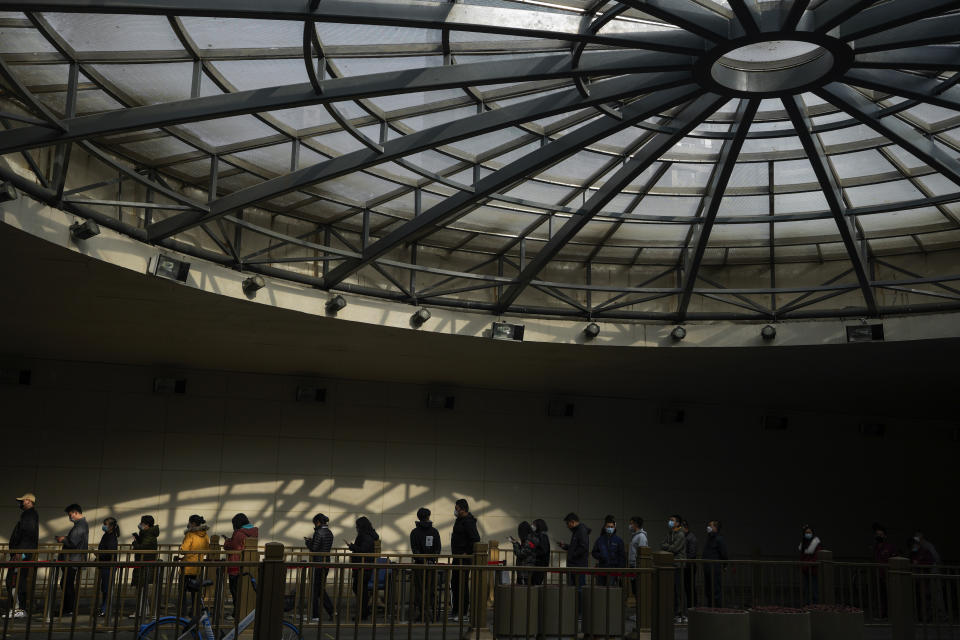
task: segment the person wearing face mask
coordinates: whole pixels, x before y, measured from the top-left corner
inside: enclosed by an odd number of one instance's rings
[[[917,613],[920,620],[926,622],[945,619],[943,591],[940,579],[928,579],[918,580]],[[934,545],[927,540],[922,532],[918,528],[909,542],[911,563],[916,566],[916,573],[937,573],[936,565],[941,564],[941,559]]]
[[[252,524],[244,513],[237,513],[231,520],[233,531],[230,537],[223,545],[223,549],[236,552],[227,554],[227,559],[238,563],[241,559],[241,554],[247,538],[258,539],[259,535],[258,527]],[[225,619],[230,620],[237,616],[239,611],[238,603],[240,582],[240,565],[231,565],[227,571],[229,588],[234,607],[233,616],[226,615]]]
[[[564,519],[566,525],[571,532],[571,539],[569,543],[558,542],[559,547],[567,552],[566,564],[567,568],[576,567],[588,567],[589,536],[592,531],[584,524],[580,522],[579,516],[571,511]],[[567,573],[568,584],[577,586],[577,603],[578,611],[581,611],[581,592],[586,580],[585,573]]]
[[[668,529],[667,534],[661,546],[661,550],[672,553],[675,560],[686,560],[686,539],[682,527],[682,518],[676,514],[668,518],[667,525]],[[678,563],[676,571],[674,601],[675,623],[682,623],[686,621],[684,602],[684,595],[683,574],[680,567],[682,563]]]
[[[607,515],[604,519],[602,534],[596,539],[592,551],[592,556],[598,562],[597,566],[601,568],[623,568],[626,564],[625,548],[622,539],[616,535],[616,523],[613,515]],[[602,575],[596,575],[595,584],[602,586],[616,586],[618,582],[617,577]]]
[[[686,602],[687,609],[696,606],[696,575],[697,565],[693,562],[688,562],[683,568]],[[687,559],[692,561],[697,558],[697,553],[698,541],[696,535],[690,528],[688,521],[684,520],[682,523],[682,529],[684,533],[685,543],[685,554]]]
[[[802,538],[798,548],[800,554],[802,579],[803,596],[805,604],[819,604],[819,583],[817,561],[817,553],[822,548],[820,539],[816,536],[811,526],[805,524],[802,528]]]
[[[374,563],[376,559],[372,556],[376,551],[375,542],[380,539],[368,517],[362,516],[355,521],[357,534],[353,543],[347,543],[349,550],[355,554],[364,554],[351,558],[351,563]],[[357,607],[361,619],[365,620],[369,618],[372,609],[369,596],[368,585],[370,578],[370,571],[357,569],[352,570],[353,583],[352,588],[358,600]]]
[[[39,543],[39,518],[35,507],[36,497],[33,493],[27,493],[17,498],[20,511],[19,519],[12,532],[9,539],[10,561],[27,561],[32,559],[32,554],[24,551],[37,550]],[[10,602],[9,611],[10,618],[24,618],[28,616],[32,608],[29,598],[31,589],[32,571],[27,568],[9,569],[5,580]]]
[[[127,617],[134,619],[139,615],[148,615],[151,600],[150,595],[151,587],[154,581],[154,569],[148,565],[157,561],[156,553],[148,553],[158,549],[158,538],[160,531],[152,515],[143,515],[140,520],[136,532],[132,534],[133,539],[132,548],[142,553],[135,553],[134,560],[137,565],[133,570],[132,583],[137,588],[137,604],[134,611]]]
[[[461,498],[456,501],[454,510],[455,520],[451,536],[451,553],[455,555],[469,555],[474,553],[474,545],[480,541],[477,522],[475,518],[469,511],[469,506],[466,499]],[[454,570],[451,575],[451,594],[453,599],[451,620],[459,621],[461,617],[468,617],[470,601],[469,583],[470,577],[468,570]],[[473,563],[472,558],[454,558],[453,565],[468,565]]]
[[[536,535],[532,526],[529,522],[523,521],[518,526],[518,538],[508,537],[513,546],[514,556],[514,564],[519,567],[534,566],[536,558],[536,545],[537,547]],[[517,571],[517,584],[525,585],[530,584],[530,572],[526,571]]]
[[[537,519],[533,521],[534,535],[536,539],[535,560],[535,566],[540,567],[548,567],[550,564],[550,541],[548,533],[548,526],[543,519]],[[531,573],[531,585],[541,585],[545,582],[546,571],[535,571]]]
[[[318,567],[313,570],[313,589],[312,622],[320,622],[320,610],[321,600],[324,609],[332,622],[335,616],[335,610],[331,599],[326,590],[326,584],[329,567]],[[304,537],[305,544],[309,551],[316,553],[328,553],[332,548],[334,537],[328,525],[329,519],[324,513],[317,513],[312,520],[314,531],[311,537]],[[329,563],[331,560],[329,555],[311,556],[311,562],[324,563]]]
[[[72,524],[72,527],[66,536],[59,536],[55,538],[65,550],[74,550],[76,553],[61,554],[59,559],[74,562],[81,562],[87,559],[87,550],[89,542],[89,527],[79,504],[74,503],[67,506],[64,510]],[[65,617],[74,615],[77,599],[76,583],[79,567],[75,566],[68,566],[65,571],[63,580],[64,600],[61,615]]]
[[[647,533],[643,528],[643,518],[639,516],[632,516],[628,523],[628,527],[631,537],[628,549],[628,565],[632,568],[638,568],[641,554],[640,548],[649,546]],[[639,578],[635,577],[631,580],[631,586],[632,592],[635,597],[639,597]],[[636,616],[631,616],[634,622]]]
[[[875,564],[888,564],[889,559],[897,555],[897,547],[889,541],[887,534],[886,527],[874,521],[872,528],[874,535],[874,543],[872,547],[872,553]],[[876,618],[886,619],[887,593],[886,585],[887,579],[886,569],[879,569],[877,581],[878,596],[877,601]]]
[[[198,563],[203,561],[204,555],[199,552],[208,551],[210,547],[209,538],[207,532],[209,528],[204,518],[196,513],[188,517],[188,524],[184,532],[184,537],[180,547],[183,563]],[[182,579],[184,583],[181,587],[183,594],[180,607],[184,616],[190,617],[195,608],[197,602],[196,591],[185,588],[187,581],[194,580],[203,581],[203,567],[196,565],[182,567]],[[189,607],[185,604],[189,597]]]
[[[722,578],[724,567],[718,562],[704,563],[704,577],[705,593],[708,601],[706,605],[710,607],[723,608],[723,595]],[[728,560],[728,552],[725,540],[721,533],[721,524],[719,520],[713,520],[708,522],[706,530],[707,536],[702,554],[703,560],[724,561]]]
[[[116,551],[118,547],[119,528],[116,518],[108,517],[103,520],[101,527],[103,533],[97,549],[103,551]],[[104,616],[109,607],[108,599],[110,595],[115,569],[111,567],[99,567],[100,592],[101,596],[98,612],[98,616]],[[97,555],[98,561],[116,563],[119,559],[116,553],[101,553]]]

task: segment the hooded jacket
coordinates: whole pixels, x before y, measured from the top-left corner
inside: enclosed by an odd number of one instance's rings
[[[454,523],[451,538],[451,553],[455,555],[472,554],[474,551],[474,545],[480,541],[480,537],[477,526],[477,522],[474,516],[469,512],[464,515],[457,518]]]
[[[244,547],[244,542],[246,538],[259,538],[259,532],[257,527],[249,523],[235,530],[229,540],[224,543],[223,548],[226,550],[242,550]],[[235,565],[228,567],[228,575],[239,575],[240,571],[240,567]],[[242,558],[240,553],[227,554],[228,561],[232,561],[239,562]]]
[[[182,562],[186,563],[201,562],[203,559],[203,554],[194,552],[202,551],[206,551],[210,549],[208,534],[207,536],[208,524],[204,524],[197,526],[191,526],[186,529],[184,539],[179,549],[183,553]],[[190,576],[199,575],[201,567],[197,566],[188,566],[184,568],[184,574]]]
[[[368,531],[359,531],[355,539],[354,543],[348,545],[349,550],[356,554],[371,554],[375,553],[375,542],[379,540],[379,536],[374,530]],[[353,562],[366,563],[374,563],[376,558],[370,556],[355,559]],[[359,572],[359,569],[354,570]]]
[[[439,555],[442,551],[442,544],[440,540],[440,535],[437,529],[433,527],[432,521],[427,520],[417,522],[415,527],[410,534],[410,541],[412,553],[416,555],[421,554],[435,554]],[[414,563],[419,564],[424,564],[427,559],[432,564],[436,562],[434,559],[414,558]]]
[[[530,539],[535,541],[536,545],[535,554],[535,566],[541,566],[545,567],[550,565],[550,540],[547,532],[536,531],[531,535]]]
[[[635,532],[631,540],[629,548],[629,567],[637,567],[640,555],[640,548],[649,546],[647,532],[642,528],[641,528]]]
[[[11,551],[16,550],[37,550],[38,546],[39,528],[39,519],[35,506],[21,511],[20,517],[11,534],[8,547]]]
[[[154,550],[158,549],[158,540],[160,529],[158,525],[152,525],[134,534],[134,541],[131,546],[135,550]],[[152,561],[156,559],[156,554],[136,554],[136,561]]]
[[[73,526],[62,543],[63,549],[79,550],[83,550],[84,553],[61,554],[61,559],[78,562],[87,559],[87,551],[89,544],[89,528],[86,518],[82,517],[73,522]]]
[[[115,528],[114,530],[105,532],[101,538],[98,546],[98,550],[118,550],[118,538],[116,530]],[[97,554],[97,559],[100,561],[105,561],[114,562],[119,560],[119,554],[104,553],[106,554]]]
[[[621,538],[615,534],[608,534],[604,532],[595,541],[592,552],[592,557],[598,561],[598,566],[602,568],[615,567],[626,567],[625,549],[624,544]]]
[[[581,522],[575,528],[571,530],[571,540],[567,547],[567,566],[572,567],[588,567],[589,537],[591,531],[586,525]]]

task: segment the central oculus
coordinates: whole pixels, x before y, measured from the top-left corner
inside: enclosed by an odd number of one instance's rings
[[[761,94],[782,93],[813,84],[828,75],[835,65],[834,55],[828,50],[814,43],[798,40],[783,39],[764,41],[743,46],[729,51],[715,61],[710,69],[710,75],[715,82],[736,92]]]

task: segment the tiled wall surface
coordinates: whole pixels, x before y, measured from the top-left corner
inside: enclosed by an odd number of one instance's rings
[[[261,527],[262,539],[296,543],[311,532],[310,518],[319,510],[330,516],[336,539],[352,538],[354,518],[367,514],[382,535],[384,548],[403,552],[419,506],[430,507],[447,546],[455,499],[468,498],[486,539],[504,539],[522,519],[545,518],[554,533],[567,538],[560,518],[575,510],[598,532],[602,515],[613,512],[624,526],[630,514],[645,516],[652,541],[663,538],[667,514],[680,511],[701,532],[706,519],[724,519],[731,548],[736,554],[793,554],[800,524],[812,521],[827,544],[843,555],[864,555],[871,540],[870,523],[879,518],[903,539],[918,524],[950,555],[948,535],[957,517],[942,505],[957,444],[944,426],[889,421],[885,438],[866,438],[858,433],[859,416],[792,415],[786,431],[762,431],[759,408],[685,405],[685,423],[661,425],[656,400],[572,397],[574,417],[548,418],[548,395],[476,389],[445,389],[457,398],[454,410],[427,409],[425,386],[66,362],[42,361],[3,363],[32,369],[32,385],[0,384],[4,448],[0,486],[0,539],[5,541],[18,515],[13,498],[28,490],[37,493],[43,540],[65,533],[69,525],[62,507],[79,501],[92,523],[110,514],[119,518],[126,539],[144,512],[155,515],[165,542],[178,542],[189,514],[202,513],[215,533],[229,534],[231,517],[240,510]],[[171,375],[188,379],[185,395],[153,394],[153,378]],[[294,401],[297,384],[325,385],[327,403]]]

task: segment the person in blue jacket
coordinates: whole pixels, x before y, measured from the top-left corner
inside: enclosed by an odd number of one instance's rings
[[[624,541],[616,533],[616,523],[614,515],[607,515],[604,519],[604,525],[600,536],[596,539],[592,551],[593,558],[597,560],[599,568],[613,568],[620,569],[626,567],[626,557]],[[596,585],[607,585],[614,586],[618,584],[617,576],[596,575]]]

